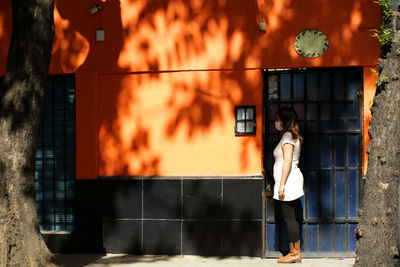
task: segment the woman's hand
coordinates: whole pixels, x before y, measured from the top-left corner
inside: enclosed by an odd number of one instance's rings
[[[279,199],[283,199],[284,197],[284,195],[285,185],[280,185],[279,188],[278,193]]]

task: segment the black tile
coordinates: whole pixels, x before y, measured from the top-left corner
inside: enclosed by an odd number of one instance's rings
[[[197,180],[183,180],[183,219],[213,219],[222,218],[222,188],[221,179],[216,179],[211,181],[210,179],[204,180],[199,179]]]
[[[261,257],[262,253],[262,220],[258,221],[226,221],[222,222],[222,227],[223,231],[222,238],[222,256],[246,256]]]
[[[102,208],[101,185],[101,181],[96,179],[92,180],[84,180],[78,179],[75,181],[74,208],[74,217],[78,219],[82,218],[89,219],[98,219],[102,217]]]
[[[102,221],[99,219],[88,219],[86,218],[82,220],[75,220],[74,231],[70,234],[44,234],[45,239],[48,246],[53,252],[68,253],[100,253],[104,252],[103,245],[103,232]]]
[[[218,256],[221,255],[221,247],[222,237],[221,226],[220,222],[215,220],[216,221],[183,221],[183,255],[188,255]]]
[[[223,214],[224,218],[231,219],[262,219],[262,188],[263,184],[261,179],[223,179]]]
[[[89,233],[93,235],[98,235],[102,233],[102,222],[101,218],[95,219],[87,219],[85,218],[81,220],[76,219],[74,222],[74,228],[73,232],[76,233]]]
[[[54,234],[42,233],[42,236],[49,250],[53,253],[64,253],[68,251],[67,247],[70,247],[71,240],[71,234]]]
[[[141,221],[137,220],[104,220],[103,225],[103,237],[104,235],[103,244],[104,248],[107,253],[142,254],[141,243],[142,232],[142,228]]]
[[[143,223],[143,241],[144,239],[143,248],[144,254],[163,255],[177,255],[181,254],[181,221],[149,220],[144,220]]]
[[[159,219],[181,219],[181,180],[152,180],[148,179],[143,181],[143,200],[144,218]]]
[[[142,180],[108,180],[104,179],[103,182],[104,216],[106,218],[114,219],[115,218],[129,218],[140,219],[142,216],[142,203],[141,199],[142,195]]]

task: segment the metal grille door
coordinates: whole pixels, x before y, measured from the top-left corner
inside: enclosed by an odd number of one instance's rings
[[[353,254],[355,247],[354,231],[359,220],[358,213],[361,198],[360,191],[362,159],[361,104],[362,80],[362,68],[334,68],[330,69],[314,69],[271,71],[264,71],[265,120],[264,151],[264,168],[268,169],[273,167],[273,159],[272,152],[279,140],[279,133],[273,128],[278,106],[283,105],[290,105],[294,107],[299,116],[301,131],[304,137],[300,162],[300,167],[304,176],[304,184],[305,196],[301,198],[303,203],[302,250],[309,256],[335,255],[337,251],[341,255]],[[275,221],[274,202],[266,198],[265,251],[267,256],[276,256],[276,251],[285,250],[279,242],[278,235],[286,236],[277,230],[282,228]]]

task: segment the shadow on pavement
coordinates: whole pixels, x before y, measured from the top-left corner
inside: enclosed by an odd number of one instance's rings
[[[107,266],[113,264],[123,264],[146,263],[150,263],[158,261],[166,261],[170,260],[173,256],[166,255],[158,256],[138,256],[134,255],[122,254],[118,255],[118,254],[109,255],[99,254],[57,254],[56,257],[64,267],[78,267],[90,265],[95,264],[105,265]]]
[[[62,266],[69,267],[78,267],[85,266],[91,263],[95,262],[105,256],[104,254],[55,254],[55,255],[57,259],[62,265]]]

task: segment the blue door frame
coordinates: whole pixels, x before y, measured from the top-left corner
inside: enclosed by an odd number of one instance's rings
[[[300,166],[304,176],[304,187],[305,195],[302,199],[303,211],[299,210],[299,221],[301,226],[302,240],[302,248],[304,255],[309,257],[332,256],[353,256],[355,249],[354,231],[359,221],[358,212],[361,200],[362,166],[362,100],[363,85],[362,68],[332,68],[277,70],[264,71],[264,169],[270,169],[273,165],[273,159],[272,152],[280,137],[274,127],[274,123],[277,110],[280,105],[290,105],[295,108],[299,116],[299,124],[304,137]],[[267,257],[275,257],[288,249],[285,242],[278,243],[288,237],[281,221],[275,215],[274,201],[265,197],[264,202],[263,255]]]

